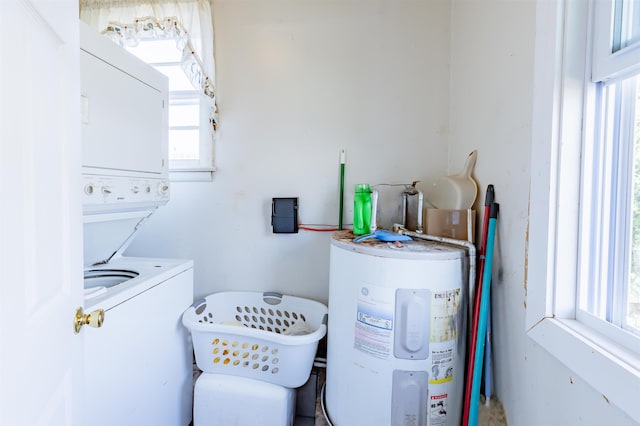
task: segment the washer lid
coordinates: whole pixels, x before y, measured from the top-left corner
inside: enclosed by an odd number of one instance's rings
[[[352,240],[357,237],[350,231],[337,231],[332,236],[331,245],[350,251],[365,254],[388,258],[418,259],[422,260],[426,259],[443,260],[458,259],[466,256],[465,249],[431,241],[414,239],[410,241],[402,241],[399,246],[392,242],[385,242],[374,239],[369,239],[356,243]]]
[[[107,263],[108,261],[124,252],[132,241],[136,232],[146,220],[157,208],[149,210],[104,214],[86,215],[83,217],[84,221],[83,227],[84,257],[83,263],[85,268],[92,265]]]

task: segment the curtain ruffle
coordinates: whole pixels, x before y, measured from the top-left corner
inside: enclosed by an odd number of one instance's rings
[[[210,119],[215,131],[217,125],[215,91],[215,87],[204,71],[204,66],[198,56],[186,30],[176,17],[166,17],[161,20],[148,16],[134,19],[132,23],[123,23],[110,21],[102,33],[113,41],[122,46],[137,46],[141,40],[155,40],[164,39],[175,40],[177,49],[182,52],[181,67],[196,89],[197,87],[210,102],[213,110]]]

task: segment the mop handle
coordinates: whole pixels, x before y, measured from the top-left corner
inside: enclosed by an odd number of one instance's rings
[[[483,336],[477,339],[474,367],[472,382],[472,391],[471,393],[468,426],[477,426],[478,422],[479,399],[485,344],[485,340],[487,321],[488,304],[491,281],[493,256],[495,240],[495,234],[497,218],[499,207],[499,203],[493,203],[491,209],[485,258],[485,265],[483,277],[481,300],[477,336]]]
[[[489,299],[487,315],[486,336],[484,362],[484,384],[485,406],[489,407],[493,389],[493,371],[492,348],[492,322],[493,320],[491,296],[489,294]]]
[[[344,180],[345,168],[346,156],[345,151],[343,148],[340,152],[340,177],[339,200],[339,210],[338,229],[341,230],[343,229],[343,215],[344,193]]]
[[[471,310],[469,352],[467,355],[467,366],[466,373],[465,390],[463,402],[463,410],[462,425],[466,425],[469,417],[469,410],[472,382],[474,367],[474,359],[476,350],[477,334],[477,328],[482,287],[482,282],[484,270],[487,237],[489,220],[492,205],[495,198],[495,194],[493,185],[488,185],[485,197],[485,207],[483,221],[483,226],[479,254],[480,254],[478,272],[478,279],[474,296],[470,295]]]

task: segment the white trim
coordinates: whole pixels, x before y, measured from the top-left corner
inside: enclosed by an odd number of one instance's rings
[[[209,170],[169,170],[169,178],[171,182],[209,182],[213,181],[213,171]]]
[[[617,406],[634,420],[640,421],[640,404],[637,399],[640,392],[640,359],[625,349],[614,344],[607,338],[594,332],[589,328],[574,320],[560,320],[552,318],[546,318],[529,331],[529,336],[543,346],[546,350],[602,394],[609,402]]]
[[[631,353],[636,353],[633,358],[628,359],[628,364],[635,366],[640,372],[640,355],[637,350],[638,342],[638,337],[633,332],[624,329],[617,325],[604,321],[581,309],[577,309],[576,321],[582,324],[586,327],[603,336],[607,336],[616,341],[618,345],[624,348]]]
[[[551,213],[556,211],[555,197],[550,194],[556,190],[551,186],[557,166],[557,148],[559,137],[562,84],[562,42],[564,6],[563,1],[545,1],[537,3],[535,61],[534,95],[531,161],[530,210],[527,255],[527,308],[525,321],[527,329],[533,328],[542,318],[553,315],[553,299],[546,296],[553,294],[555,247],[552,239],[535,237],[553,235],[555,231],[555,215]],[[557,52],[550,58],[549,52]],[[550,29],[550,22],[556,22]]]

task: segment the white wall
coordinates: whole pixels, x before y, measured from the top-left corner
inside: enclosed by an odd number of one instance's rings
[[[501,203],[492,287],[494,320],[494,338],[497,394],[503,403],[510,425],[630,425],[637,424],[525,335],[526,289],[525,251],[527,236],[530,171],[531,129],[533,97],[533,69],[535,29],[535,0],[452,0],[451,78],[451,159],[459,156],[476,147],[479,152],[475,175],[483,191],[489,183],[495,184],[497,201]]]
[[[345,224],[351,223],[352,189],[355,182],[398,183],[436,176],[446,172],[449,111],[449,62],[450,6],[448,0],[412,1],[382,0],[306,0],[214,0],[217,83],[221,124],[217,145],[217,170],[212,183],[173,183],[172,200],[151,219],[126,254],[193,258],[195,262],[195,289],[196,297],[227,289],[252,290],[275,290],[324,301],[328,299],[328,258],[330,233],[301,232],[293,235],[271,234],[270,205],[272,197],[298,196],[300,223],[338,224],[339,149],[347,150]]]
[[[493,289],[495,318],[494,333],[497,395],[503,401],[510,425],[632,425],[633,421],[525,336],[525,249],[527,235],[535,16],[535,0],[454,0],[450,1],[326,0],[214,0],[217,78],[221,125],[217,147],[218,171],[209,183],[174,183],[171,203],[155,214],[127,254],[194,258],[197,297],[225,289],[274,290],[327,301],[329,234],[302,232],[292,235],[272,235],[269,220],[271,197],[300,196],[300,220],[304,223],[337,223],[338,199],[338,149],[347,149],[347,191],[357,182],[403,182],[429,178],[460,169],[469,150],[479,150],[475,175],[481,187],[480,205],[487,184],[494,183],[501,208],[498,228]]]

